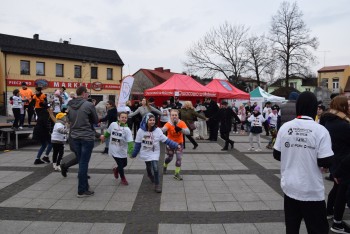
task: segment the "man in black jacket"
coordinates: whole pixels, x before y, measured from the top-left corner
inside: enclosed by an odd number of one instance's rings
[[[209,133],[209,137],[207,140],[213,141],[217,141],[218,133],[219,126],[218,115],[219,108],[216,102],[214,101],[209,97],[208,96],[205,100],[207,109],[205,112],[206,117],[209,118],[208,123]]]
[[[229,135],[231,130],[232,122],[232,118],[234,118],[237,123],[240,123],[240,120],[236,113],[231,109],[233,108],[228,108],[228,104],[227,101],[222,101],[221,103],[221,107],[218,114],[220,123],[220,134],[222,139],[225,140],[225,145],[223,149],[221,149],[222,151],[227,150],[228,150],[228,145],[230,144],[232,150],[234,143],[235,142],[229,139]]]

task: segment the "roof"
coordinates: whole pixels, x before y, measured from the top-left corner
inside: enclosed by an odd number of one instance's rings
[[[168,97],[177,95],[181,97],[215,97],[216,93],[210,89],[202,85],[191,77],[186,75],[178,74],[174,74],[171,78],[159,85],[155,87],[148,89],[144,92],[145,96],[153,96],[151,97],[160,96],[166,96]]]
[[[142,72],[147,78],[151,80],[154,85],[158,85],[169,79],[172,76],[180,73],[175,73],[170,71],[170,69],[163,69],[163,67],[158,67],[153,70],[151,69],[141,69],[137,71],[134,75],[139,72]]]
[[[250,98],[250,95],[247,93],[237,88],[231,84],[226,80],[217,79],[213,79],[210,83],[205,86],[216,92],[217,97],[219,100],[222,99],[245,99],[245,100]]]
[[[3,34],[0,34],[0,50],[7,53],[27,55],[46,57],[65,59],[77,60],[89,62],[93,62],[110,64],[123,66],[124,64],[118,54],[115,50],[109,50],[83,46],[64,43],[54,42],[37,39],[27,38]]]
[[[285,99],[285,98],[273,95],[266,92],[266,91],[259,87],[257,87],[257,88],[250,92],[250,100],[253,101],[261,100],[266,101],[277,102],[284,101]]]
[[[340,65],[338,66],[328,66],[324,67],[317,71],[320,73],[321,72],[329,72],[342,71],[349,67],[350,65]]]
[[[249,77],[239,77],[239,80],[246,82],[258,83],[257,82],[257,80]],[[267,82],[260,80],[260,83],[263,84],[267,84]]]

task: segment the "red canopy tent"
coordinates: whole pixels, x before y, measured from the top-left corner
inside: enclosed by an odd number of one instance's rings
[[[197,98],[209,97],[216,98],[216,93],[212,90],[202,85],[189,76],[180,74],[175,74],[170,78],[166,81],[159,85],[155,87],[145,90],[144,95],[147,97],[161,97],[159,98],[155,98],[157,106],[162,103],[160,102],[167,99],[170,97],[179,96],[181,100],[191,100],[193,103]]]
[[[212,90],[216,93],[218,101],[222,100],[223,99],[238,99],[249,100],[250,98],[250,94],[243,91],[237,88],[231,84],[226,80],[217,79],[213,79],[211,82],[206,85],[206,87],[211,89]]]

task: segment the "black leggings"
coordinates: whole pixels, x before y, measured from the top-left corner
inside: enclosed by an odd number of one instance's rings
[[[346,203],[346,193],[349,185],[347,183],[343,183],[337,184],[335,181],[333,187],[328,196],[327,205],[327,214],[330,214],[328,215],[334,214],[334,219],[337,221],[342,221]]]
[[[63,157],[64,151],[64,144],[58,143],[52,143],[53,153],[53,163],[56,163],[56,165],[60,165],[60,163]]]
[[[120,175],[121,178],[124,178],[125,176],[124,171],[124,167],[128,166],[127,165],[127,158],[119,158],[113,157],[116,162],[118,166],[118,171]]]

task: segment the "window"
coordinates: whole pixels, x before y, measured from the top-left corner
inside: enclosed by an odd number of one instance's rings
[[[290,87],[295,88],[296,88],[297,84],[297,82],[290,82],[289,85]]]
[[[340,92],[339,91],[339,78],[333,78],[332,81],[333,92],[336,93]]]
[[[20,74],[23,75],[30,75],[30,61],[21,60],[20,63]]]
[[[113,80],[113,69],[111,68],[107,68],[107,80]]]
[[[56,64],[56,77],[63,77],[64,75],[64,65],[62,64]]]
[[[44,76],[45,74],[45,63],[43,62],[36,62],[36,75]]]
[[[97,79],[98,70],[97,67],[91,67],[91,79]]]
[[[328,88],[328,78],[322,78],[322,86]]]
[[[305,88],[305,91],[311,91],[311,89],[309,88]]]
[[[81,71],[82,67],[78,65],[75,65],[74,68],[74,78],[81,78]]]

